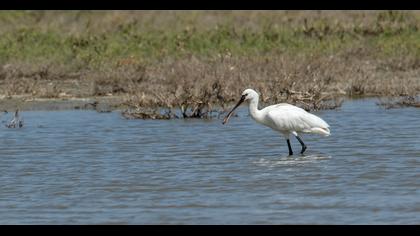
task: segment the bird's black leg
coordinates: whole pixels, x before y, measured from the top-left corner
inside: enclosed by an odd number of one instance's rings
[[[297,140],[299,141],[302,146],[301,154],[303,154],[305,151],[307,147],[299,136],[296,136]]]
[[[290,141],[288,138],[287,141],[289,151],[289,155],[293,155],[293,152],[291,146]]]

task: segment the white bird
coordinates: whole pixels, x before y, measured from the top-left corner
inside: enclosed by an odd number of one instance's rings
[[[251,89],[245,89],[239,101],[223,120],[223,124],[227,123],[234,110],[245,101],[247,101],[249,105],[249,112],[252,118],[257,122],[271,128],[276,131],[280,132],[286,139],[289,151],[289,155],[294,155],[291,147],[289,138],[290,134],[294,135],[300,143],[302,147],[301,154],[303,154],[307,148],[298,133],[307,133],[318,134],[329,137],[330,133],[329,125],[322,119],[312,114],[307,112],[303,109],[286,103],[282,103],[269,106],[259,110],[258,107],[259,96],[257,92]]]

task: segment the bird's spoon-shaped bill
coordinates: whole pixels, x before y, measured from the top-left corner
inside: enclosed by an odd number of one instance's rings
[[[240,100],[238,102],[233,108],[225,117],[222,123],[223,125],[226,124],[233,113],[233,111],[243,103],[245,99],[245,95],[242,95]]]

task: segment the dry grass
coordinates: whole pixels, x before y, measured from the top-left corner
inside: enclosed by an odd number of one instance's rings
[[[187,118],[193,117],[200,118],[210,117],[212,111],[224,112],[228,106],[237,100],[244,88],[253,88],[259,92],[262,105],[284,102],[288,102],[309,110],[332,109],[341,105],[343,96],[365,95],[376,96],[382,96],[386,95],[397,96],[416,94],[420,89],[420,80],[415,76],[419,71],[399,72],[390,73],[382,68],[382,63],[330,56],[324,57],[304,57],[300,58],[283,56],[273,56],[245,58],[234,58],[227,55],[209,60],[202,60],[192,57],[188,59],[164,62],[146,69],[143,80],[139,83],[132,83],[131,95],[127,98],[127,104],[135,108],[148,107],[154,106],[164,108],[171,114],[176,114],[175,109],[180,109],[180,116]]]
[[[192,57],[181,59],[168,59],[156,64],[126,64],[100,71],[91,70],[78,74],[62,74],[51,68],[41,67],[25,71],[18,69],[28,67],[4,67],[0,72],[0,83],[8,96],[30,93],[35,97],[54,98],[65,95],[79,97],[123,95],[127,98],[120,106],[129,108],[124,114],[128,117],[165,119],[178,117],[189,118],[208,118],[225,111],[237,99],[245,88],[252,88],[259,92],[262,106],[275,103],[286,102],[299,106],[307,110],[332,109],[341,106],[342,96],[413,96],[420,91],[419,69],[407,69],[397,70],[388,66],[393,62],[383,61],[361,60],[343,55],[302,57],[285,55],[268,55],[256,57],[234,57],[228,53],[209,59]]]

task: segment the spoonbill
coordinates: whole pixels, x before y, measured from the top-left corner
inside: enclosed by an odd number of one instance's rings
[[[276,131],[280,132],[286,139],[289,151],[289,155],[293,155],[293,153],[290,142],[289,135],[293,134],[301,144],[302,148],[300,153],[303,154],[307,147],[298,133],[306,133],[319,134],[323,136],[329,136],[330,134],[329,125],[319,117],[307,112],[303,109],[290,104],[284,103],[268,106],[260,110],[258,108],[259,94],[252,89],[245,89],[243,92],[239,101],[227,115],[224,119],[222,124],[226,124],[231,116],[234,110],[241,105],[244,101],[248,102],[250,115],[255,121],[271,128]]]

